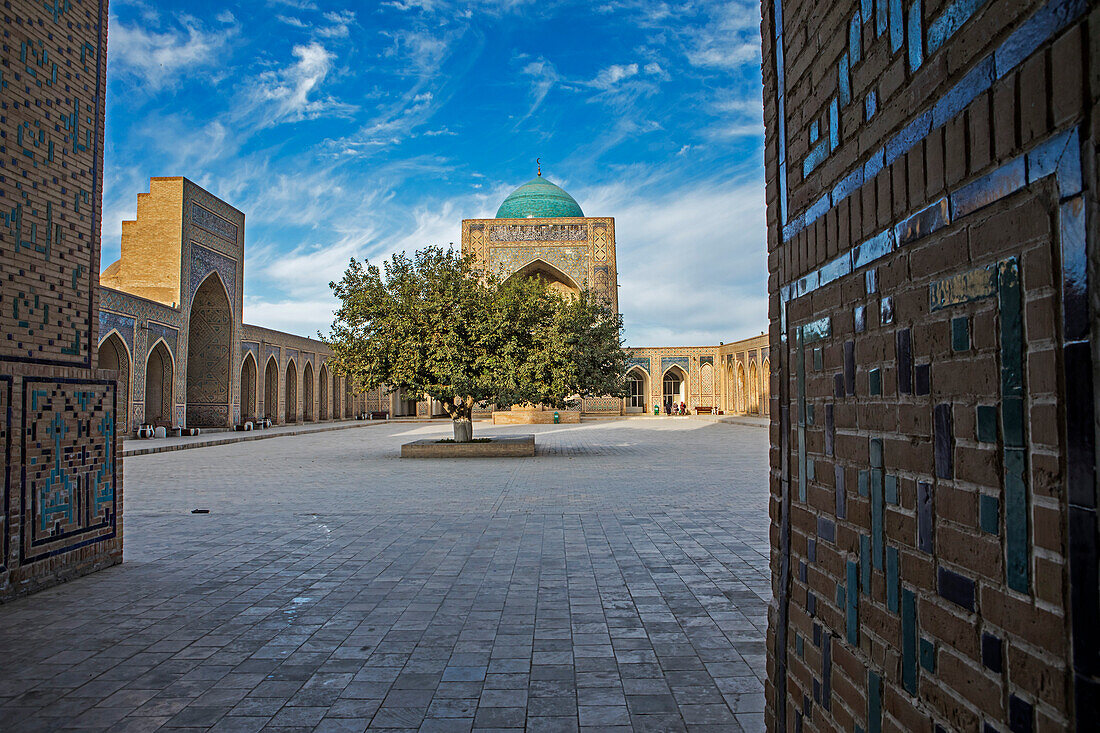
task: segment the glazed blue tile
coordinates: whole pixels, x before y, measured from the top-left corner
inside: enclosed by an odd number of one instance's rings
[[[922,638],[920,641],[920,663],[923,668],[930,673],[935,673],[936,665],[935,645],[932,641]]]
[[[1009,730],[1014,732],[1031,733],[1034,729],[1034,712],[1032,704],[1012,694],[1009,700]]]
[[[989,534],[999,534],[999,501],[997,497],[983,494],[979,500],[979,521],[981,530]]]
[[[885,478],[885,499],[888,504],[895,505],[899,504],[899,487],[898,477],[894,475],[887,475]]]
[[[884,149],[880,148],[872,154],[865,162],[863,166],[865,182],[870,183],[875,176],[885,167],[885,158]]]
[[[944,197],[916,213],[899,222],[894,228],[896,245],[900,247],[923,238],[947,225],[949,212],[949,200]]]
[[[822,370],[823,366],[823,355],[822,350],[819,346],[813,349],[813,368],[816,372]]]
[[[803,161],[803,177],[808,177],[811,172],[827,157],[829,151],[828,144],[828,140],[821,140],[810,152]]]
[[[929,554],[933,553],[933,493],[932,484],[925,482],[917,482],[917,545],[921,551]]]
[[[1020,397],[1003,397],[1001,407],[1003,444],[1009,448],[1020,448],[1024,446],[1024,430],[1025,412],[1024,399]]]
[[[918,653],[918,635],[917,628],[915,595],[913,591],[906,589],[902,591],[901,606],[902,648],[902,681],[905,688],[910,694],[915,695],[917,691]]]
[[[881,677],[876,672],[868,670],[867,717],[868,733],[881,733],[882,714],[881,710],[882,702]]]
[[[907,395],[913,393],[913,374],[912,363],[911,330],[907,328],[897,330],[895,337],[895,347],[897,363],[897,371],[898,393]]]
[[[880,468],[884,467],[884,458],[883,443],[881,438],[871,438],[869,441],[869,457],[871,468]]]
[[[934,431],[934,453],[936,473],[937,477],[947,479],[953,478],[953,457],[954,439],[953,430],[952,407],[950,403],[935,405],[933,417]]]
[[[829,711],[831,708],[831,673],[832,661],[831,648],[832,634],[827,631],[823,633],[822,644],[822,674],[821,697],[821,704],[824,710]]]
[[[908,57],[910,72],[916,71],[923,64],[923,57],[922,32],[923,28],[922,5],[921,0],[914,0],[908,11]]]
[[[1040,143],[1027,153],[1028,183],[1034,183],[1049,175],[1058,174],[1060,161],[1063,155],[1067,153],[1070,145],[1076,142],[1076,132],[1068,130],[1055,135]]]
[[[1078,196],[1061,204],[1059,217],[1062,255],[1062,296],[1064,341],[1071,342],[1088,339],[1090,330],[1090,318],[1088,302],[1089,287],[1088,280],[1084,197]]]
[[[815,423],[815,415],[816,413],[814,404],[807,404],[806,409],[806,424],[812,427]]]
[[[862,25],[860,13],[858,11],[851,19],[849,23],[849,49],[852,64],[858,63],[861,59],[862,53],[862,40],[861,35]]]
[[[921,142],[930,132],[932,128],[932,111],[927,111],[917,117],[886,143],[884,147],[884,163],[888,166]]]
[[[1003,668],[1003,649],[1002,640],[998,637],[987,632],[983,632],[981,638],[981,653],[983,666],[998,674],[1002,672]]]
[[[819,704],[821,699],[820,696],[820,683],[818,679],[814,677],[813,682],[813,696],[814,702]]]
[[[838,373],[834,375],[834,397],[841,398],[845,396],[844,382],[843,373]]]
[[[840,136],[838,100],[834,97],[830,102],[829,113],[829,134],[830,150],[834,150],[839,146],[840,140]]]
[[[1091,509],[1096,508],[1095,477],[1095,434],[1093,428],[1093,394],[1092,389],[1093,367],[1090,341],[1064,345],[1063,349],[1064,373],[1067,384],[1072,385],[1077,398],[1067,401],[1065,419],[1067,438],[1067,473],[1068,497],[1071,505]]]
[[[816,595],[811,592],[807,592],[807,610],[808,614],[812,617],[816,615]]]
[[[940,128],[970,105],[977,96],[989,89],[992,85],[994,80],[994,66],[992,57],[988,56],[983,59],[935,103],[932,110],[932,123],[934,128]],[[929,45],[931,54],[931,32],[929,38]]]
[[[855,307],[853,312],[854,324],[854,329],[856,333],[863,333],[866,329],[866,307],[861,305]]]
[[[894,301],[892,296],[883,296],[880,301],[880,325],[886,325],[894,323]]]
[[[802,325],[802,336],[804,344],[810,344],[828,338],[831,334],[831,318],[827,316]]]
[[[1074,21],[1089,9],[1089,0],[1052,0],[1037,11],[1001,44],[995,52],[997,79],[1002,78],[1023,61],[1034,53],[1046,41]]]
[[[1082,157],[1079,152],[1077,130],[1074,128],[1071,142],[1066,154],[1062,156],[1059,162],[1057,173],[1060,195],[1064,199],[1083,192],[1083,186],[1081,163]]]
[[[808,481],[816,481],[816,461],[812,459],[808,459],[806,463],[806,473]]]
[[[869,382],[869,394],[873,396],[878,396],[882,394],[882,388],[881,369],[875,368],[870,370],[868,374]]]
[[[952,343],[952,350],[955,352],[964,352],[970,349],[970,341],[969,316],[958,316],[951,319]]]
[[[798,564],[798,578],[799,582],[803,583],[807,583],[807,569],[808,567],[805,561],[800,560]]]
[[[919,364],[914,367],[914,392],[916,395],[923,396],[930,394],[930,364]]]
[[[888,27],[888,9],[887,4],[888,0],[875,0],[876,4],[875,23],[876,35],[880,36],[885,33]]]
[[[845,470],[840,464],[834,466],[835,496],[835,514],[838,519],[846,519],[846,491]]]
[[[818,120],[814,120],[810,126],[809,133],[809,137],[811,145],[815,143],[819,140],[820,136],[820,124]]]
[[[939,567],[937,575],[938,592],[941,597],[969,611],[974,611],[974,582],[968,578],[943,567]]]
[[[864,172],[862,168],[856,168],[835,185],[832,191],[832,199],[835,205],[847,197],[854,191],[862,186],[864,182]]]
[[[894,239],[893,228],[883,231],[865,240],[854,249],[853,258],[853,266],[858,269],[875,261],[887,255],[894,250]]]
[[[807,558],[810,563],[816,562],[816,539],[812,538],[807,538]],[[820,528],[820,521],[819,526]]]
[[[796,653],[800,658],[804,657],[804,642],[803,638],[800,633],[796,632],[795,637],[795,649]]]
[[[872,20],[873,8],[873,0],[860,0],[860,6],[861,22],[868,22]]]
[[[850,78],[849,57],[847,53],[841,56],[838,66],[838,86],[839,104],[845,106],[849,104],[851,100]]]
[[[954,2],[947,3],[944,9],[938,17],[928,25],[928,38],[929,54],[935,53],[971,16],[974,12],[984,4],[987,0],[954,0]]]
[[[887,606],[890,611],[894,613],[899,613],[899,556],[898,549],[889,545],[886,549],[886,576]]]
[[[904,43],[904,24],[901,4],[901,0],[889,0],[889,26],[891,51],[895,53],[901,49]]]
[[[1017,259],[1011,258],[1000,263],[998,282],[998,296],[1000,327],[1001,367],[1001,389],[1003,397],[1023,397],[1023,343],[1022,320],[1022,298]]]
[[[858,492],[861,497],[869,497],[869,471],[861,470],[858,474]]]
[[[929,288],[930,309],[933,311],[989,297],[997,293],[997,287],[999,267],[992,265],[967,271],[930,283]]]
[[[978,405],[976,409],[976,437],[979,442],[990,443],[996,443],[998,438],[998,411],[996,405]]]
[[[1026,477],[1026,464],[1025,449],[1005,448],[1004,453],[1005,540],[1006,548],[1006,576],[1009,587],[1023,593],[1029,593],[1028,503]]]
[[[871,558],[871,538],[867,535],[860,535],[860,569],[861,573],[860,584],[860,588],[862,593],[869,596],[871,593],[872,563]]]
[[[878,292],[877,281],[877,270],[873,268],[865,271],[865,289],[868,296]]]
[[[884,537],[884,512],[885,514],[883,483],[883,470],[877,468],[871,470],[870,484],[871,498],[872,552],[873,565],[877,569],[882,569],[883,565]]]
[[[1011,194],[1023,187],[1026,181],[1026,170],[1025,159],[1021,155],[988,174],[962,187],[951,194],[951,219],[955,220],[974,212]]]
[[[865,120],[869,121],[873,118],[877,111],[877,97],[876,90],[870,90],[865,98],[864,106],[865,110]]]
[[[830,456],[834,455],[835,447],[835,412],[833,403],[825,406],[826,411],[825,422],[825,453]]]
[[[835,523],[825,517],[818,517],[817,522],[817,535],[822,540],[831,543],[835,543]]]
[[[846,599],[847,603],[846,612],[846,630],[848,643],[854,646],[858,646],[859,642],[858,613],[858,594],[857,590],[859,581],[858,576],[858,564],[850,559],[847,563],[847,588]]]
[[[846,589],[844,584],[838,584],[837,587],[836,603],[839,608],[846,608]]]

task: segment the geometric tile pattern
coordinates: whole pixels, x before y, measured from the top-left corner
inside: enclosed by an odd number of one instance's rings
[[[21,565],[115,537],[117,512],[116,502],[115,413],[115,383],[95,380],[33,378],[24,378],[21,459],[23,470],[20,559]]]

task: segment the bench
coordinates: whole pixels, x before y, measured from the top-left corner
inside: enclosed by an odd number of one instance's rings
[[[387,411],[373,411],[369,413],[368,419],[372,420],[376,420],[380,419],[383,420],[388,419],[389,415]]]
[[[695,409],[697,415],[708,414],[712,414],[714,409],[713,407],[707,406],[697,406]]]

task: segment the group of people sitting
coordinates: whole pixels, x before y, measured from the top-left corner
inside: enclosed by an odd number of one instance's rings
[[[675,403],[671,398],[668,398],[665,403],[665,411],[666,415],[688,415],[689,413],[687,408],[684,402]]]

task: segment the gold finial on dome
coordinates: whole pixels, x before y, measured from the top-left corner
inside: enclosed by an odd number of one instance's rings
[[[536,158],[537,168],[537,173],[538,177],[541,177],[541,167],[540,158]]]

